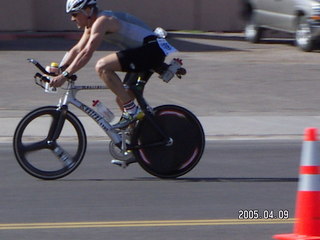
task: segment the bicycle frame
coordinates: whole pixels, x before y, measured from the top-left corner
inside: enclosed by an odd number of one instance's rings
[[[74,81],[69,80],[66,92],[62,98],[60,98],[58,106],[58,110],[61,111],[60,116],[64,115],[68,109],[68,105],[71,104],[85,113],[97,123],[110,138],[118,148],[124,150],[135,149],[144,147],[152,147],[164,145],[169,146],[172,144],[172,139],[166,135],[153,119],[153,110],[143,97],[143,93],[144,87],[147,82],[153,73],[150,72],[143,76],[140,76],[136,74],[128,74],[127,77],[129,78],[128,83],[129,87],[133,92],[141,108],[145,114],[145,116],[152,124],[156,131],[160,133],[164,140],[156,143],[151,143],[147,145],[139,146],[124,146],[124,142],[122,138],[118,133],[116,129],[120,129],[118,125],[112,125],[104,119],[102,115],[97,112],[90,107],[78,100],[76,97],[77,92],[83,90],[93,90],[108,89],[104,86],[75,86]],[[59,137],[60,130],[63,127],[64,119],[63,117],[59,117],[59,121],[56,125],[55,135]]]
[[[58,110],[61,110],[62,113],[68,110],[68,105],[71,104],[85,113],[97,123],[110,138],[118,147],[120,143],[121,145],[121,138],[117,132],[116,130],[115,132],[116,127],[107,122],[102,115],[90,107],[78,100],[76,97],[77,92],[83,90],[96,90],[107,89],[107,87],[103,86],[75,86],[75,85],[74,81],[69,80],[68,83],[64,96],[60,98],[58,106]],[[63,122],[57,124],[63,126]],[[59,120],[64,122],[64,119]]]

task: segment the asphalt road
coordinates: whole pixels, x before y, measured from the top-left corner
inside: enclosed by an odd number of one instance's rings
[[[133,165],[126,169],[122,169],[109,163],[110,157],[103,142],[89,142],[88,151],[83,163],[74,173],[63,179],[54,181],[44,181],[35,179],[24,172],[15,161],[10,144],[1,144],[2,164],[0,171],[0,217],[0,239],[12,240],[21,239],[93,239],[191,239],[229,239],[236,240],[271,239],[272,234],[292,232],[295,197],[297,186],[297,176],[301,144],[295,141],[284,142],[276,141],[208,141],[206,150],[200,163],[193,171],[177,180],[160,180],[149,175],[137,165]],[[250,220],[239,220],[243,211],[258,210],[262,219]],[[262,217],[265,211],[279,217],[283,210],[288,211],[290,219],[266,219]]]

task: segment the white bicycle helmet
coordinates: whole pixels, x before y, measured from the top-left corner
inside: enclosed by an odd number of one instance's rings
[[[66,13],[77,12],[88,6],[93,6],[97,4],[97,1],[95,0],[67,0],[66,7]]]

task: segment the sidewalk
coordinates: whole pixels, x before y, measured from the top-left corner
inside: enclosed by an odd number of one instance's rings
[[[320,120],[320,116],[237,116],[233,117],[213,116],[209,116],[205,117],[198,117],[203,126],[207,140],[266,140],[301,139],[305,128],[310,127],[315,127],[319,126]],[[0,142],[11,142],[13,134],[17,125],[21,119],[19,118],[0,118],[0,126],[7,126],[4,128],[0,128]],[[93,120],[88,117],[78,117],[84,126],[89,139],[96,140],[103,140],[108,138],[103,131]],[[41,126],[38,126],[35,130],[35,134],[41,132]]]

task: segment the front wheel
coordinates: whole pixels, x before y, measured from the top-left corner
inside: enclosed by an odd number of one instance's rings
[[[247,20],[244,31],[245,37],[246,40],[252,43],[259,43],[261,40],[263,32],[263,28],[262,28],[256,24],[255,17],[253,13],[251,13]]]
[[[142,168],[152,175],[162,178],[175,178],[184,175],[194,168],[198,163],[203,153],[205,145],[205,136],[201,124],[194,114],[182,107],[173,105],[164,105],[155,108],[153,117],[152,118],[158,128],[171,140],[166,144],[161,144],[165,139],[147,117],[138,123],[132,138],[132,145],[137,147],[134,151],[135,156]]]
[[[46,180],[51,180],[61,178],[73,172],[80,164],[85,154],[86,148],[86,133],[81,123],[75,115],[68,111],[66,111],[63,117],[61,111],[54,106],[47,106],[33,110],[21,120],[16,129],[13,140],[13,147],[16,158],[21,167],[28,173],[35,177]]]
[[[312,30],[310,25],[305,17],[300,17],[300,18],[297,23],[295,38],[296,45],[302,50],[308,52],[309,52],[315,49],[315,45],[316,43],[312,37]]]

